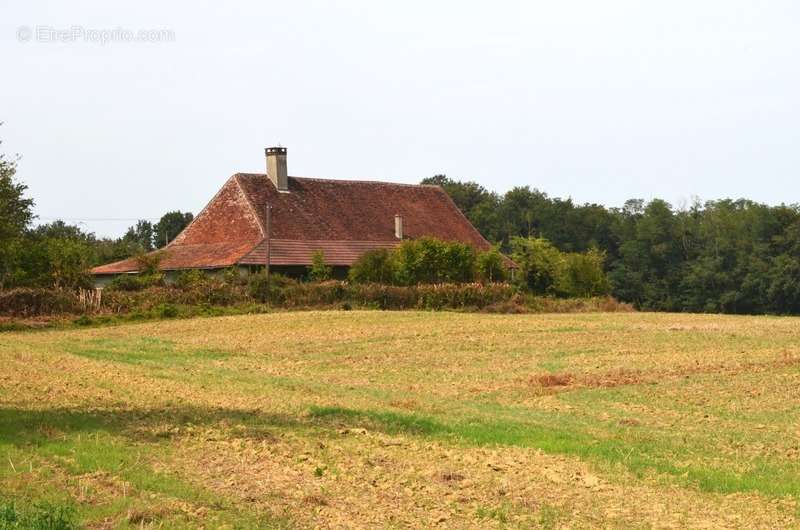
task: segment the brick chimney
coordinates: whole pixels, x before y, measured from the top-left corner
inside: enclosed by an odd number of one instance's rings
[[[269,147],[265,148],[266,162],[266,171],[268,177],[279,191],[288,191],[287,158],[287,149],[283,147]]]

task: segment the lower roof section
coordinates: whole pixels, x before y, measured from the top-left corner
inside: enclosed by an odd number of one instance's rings
[[[356,262],[361,255],[370,250],[381,249],[390,249],[395,247],[401,242],[397,240],[375,241],[303,240],[271,239],[270,244],[270,265],[311,265],[314,252],[323,251],[326,264],[349,266]],[[265,265],[267,258],[266,241],[262,241],[238,263],[244,265]]]
[[[227,267],[233,265],[252,248],[252,243],[239,241],[228,243],[178,244],[172,244],[161,250],[151,253],[160,255],[159,269],[164,270],[199,269],[211,269]],[[129,258],[127,259],[93,268],[90,272],[97,275],[136,272],[140,269],[137,258]]]

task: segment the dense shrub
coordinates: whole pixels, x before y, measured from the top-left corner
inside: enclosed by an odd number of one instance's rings
[[[476,263],[479,280],[486,282],[504,282],[507,278],[507,273],[504,256],[496,248],[492,248],[491,250],[478,254]]]
[[[369,283],[392,284],[396,281],[397,266],[394,254],[390,249],[376,249],[365,252],[351,267],[349,273],[349,279],[355,283]]]
[[[75,293],[68,291],[49,289],[40,289],[18,288],[0,292],[0,314],[12,316],[25,317],[43,315],[69,313],[78,313],[82,311],[83,307]]]
[[[192,288],[201,285],[207,281],[208,277],[204,271],[197,269],[192,269],[188,270],[180,271],[177,275],[174,283],[176,287],[183,289]]]
[[[321,282],[326,281],[330,279],[332,274],[332,268],[326,264],[323,250],[316,250],[312,256],[312,263],[309,269],[308,274],[310,281]]]
[[[157,308],[158,314],[162,318],[174,318],[178,316],[179,312],[178,308],[171,304],[163,304]]]
[[[68,292],[25,289],[0,292],[0,314],[19,317],[73,314],[82,316],[72,322],[76,325],[88,325],[113,321],[118,315],[128,319],[170,318],[203,315],[213,316],[217,315],[265,312],[271,308],[335,308],[342,309],[365,308],[389,310],[467,310],[500,313],[620,311],[628,311],[632,308],[609,297],[573,299],[534,296],[519,291],[518,287],[507,283],[427,284],[408,286],[332,281],[312,283],[300,283],[279,275],[274,275],[268,306],[256,303],[247,286],[228,284],[216,278],[185,289],[174,286],[157,286],[136,291],[104,290],[101,306],[85,314],[80,298]],[[15,328],[4,325],[3,330]]]
[[[248,281],[248,294],[255,300],[263,303],[268,301],[273,302],[280,301],[286,288],[297,285],[297,281],[280,274],[272,273],[268,277],[264,271],[251,275]]]
[[[247,303],[252,300],[246,286],[229,284],[216,277],[209,277],[203,281],[185,288],[180,288],[176,285],[170,286],[155,286],[136,291],[127,291],[116,289],[104,289],[102,301],[103,308],[114,313],[124,313],[138,310],[145,311],[158,310],[161,306],[171,305],[226,306]]]
[[[21,278],[21,282],[31,286],[45,286],[58,289],[69,288],[90,288],[93,280],[88,272],[91,250],[89,244],[85,241],[68,237],[51,237],[34,231],[28,238],[21,255],[24,264]]]
[[[382,284],[357,284],[334,281],[315,283],[296,283],[277,290],[273,293],[275,299],[280,299],[285,307],[306,307],[335,306],[345,302],[356,306],[383,309],[458,309],[475,308],[480,309],[504,299],[511,298],[515,289],[507,284],[423,284],[412,286],[393,286]]]
[[[114,277],[111,282],[107,285],[106,289],[110,290],[127,291],[137,291],[146,287],[139,276],[135,274],[121,274]]]
[[[102,300],[102,304],[105,309],[113,313],[126,313],[139,310],[150,310],[160,305],[172,302],[175,298],[177,294],[177,289],[168,287],[152,287],[140,290],[104,289]]]
[[[350,298],[355,305],[380,309],[394,309],[415,308],[417,299],[417,292],[416,287],[402,287],[383,284],[353,284],[349,292]]]
[[[603,269],[606,254],[594,249],[592,249],[585,253],[569,253],[565,255],[565,264],[558,286],[558,291],[561,296],[581,298],[605,295],[609,293],[610,287],[608,279]]]
[[[560,251],[547,240],[534,238],[513,238],[512,243],[514,260],[520,267],[520,280],[531,293],[539,295],[566,297],[590,297],[606,295],[610,289],[608,279],[603,269],[605,257],[604,253],[591,249],[584,253],[565,253]]]
[[[528,312],[537,313],[577,313],[600,312],[629,312],[634,311],[633,305],[620,302],[610,296],[585,298],[561,298],[531,296],[530,295],[525,297],[525,305]]]
[[[137,266],[142,276],[150,276],[158,274],[160,270],[159,266],[164,256],[164,251],[156,251],[158,252],[146,253],[142,253],[136,257]]]
[[[397,271],[395,280],[402,285],[410,285],[426,283],[462,283],[474,281],[476,269],[476,254],[474,249],[466,244],[455,242],[448,242],[426,237],[420,239],[403,241],[396,250]]]
[[[558,283],[564,268],[564,258],[561,252],[548,241],[540,238],[514,238],[512,241],[513,259],[520,267],[520,280],[530,292],[541,295],[556,295],[558,288]]]
[[[457,242],[449,242],[427,237],[418,239],[403,241],[396,249],[377,249],[364,253],[350,269],[349,280],[355,283],[376,283],[406,286],[424,284],[455,283],[470,283],[479,280],[485,282],[503,282],[507,280],[506,259],[496,248],[478,254],[471,246]]]
[[[220,277],[226,284],[230,285],[247,286],[249,279],[249,277],[241,272],[238,267],[234,266],[225,269],[220,273]]]
[[[304,283],[295,282],[293,283],[287,283],[279,289],[274,298],[275,302],[288,307],[303,307],[328,306],[336,304],[348,298],[347,283],[338,281],[324,281],[326,282]]]
[[[487,306],[501,301],[510,299],[514,293],[514,288],[508,284],[487,284],[471,283],[469,284],[444,284],[420,285],[415,288],[418,294],[417,307],[427,309],[460,309],[473,308],[482,309]]]
[[[130,291],[138,291],[144,289],[165,285],[164,274],[159,272],[143,274],[145,273],[132,274],[122,274],[115,276],[105,288],[109,290]]]

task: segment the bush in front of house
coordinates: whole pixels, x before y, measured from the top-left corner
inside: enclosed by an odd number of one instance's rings
[[[458,283],[471,283],[480,277],[486,281],[502,281],[506,278],[502,255],[496,250],[478,254],[470,245],[458,242],[444,241],[428,237],[418,239],[404,241],[394,249],[380,249],[369,251],[363,254],[350,269],[349,278],[353,283],[374,283],[409,286],[423,284]]]
[[[397,267],[396,274],[396,283],[402,285],[446,283],[465,283],[474,281],[476,270],[476,252],[472,247],[464,243],[444,241],[428,237],[424,237],[416,240],[405,240],[395,249]]]
[[[112,279],[107,286],[107,289],[121,291],[138,291],[152,287],[164,285],[164,273],[156,272],[158,273],[121,274]]]
[[[385,249],[381,248],[368,251],[361,255],[359,259],[351,266],[348,277],[352,283],[372,283],[389,285],[395,283],[397,268],[394,252],[389,249]]]
[[[205,284],[209,278],[207,274],[203,271],[198,269],[190,269],[178,272],[175,278],[174,285],[179,288],[186,289],[197,287]]]
[[[146,287],[146,286],[139,276],[134,274],[120,274],[112,279],[106,287],[108,290],[127,291],[138,291]]]
[[[297,285],[297,281],[281,274],[271,273],[268,278],[264,271],[251,275],[248,280],[247,289],[250,297],[255,300],[262,303],[270,301],[274,302],[282,299],[285,288]]]
[[[324,253],[322,250],[317,250],[312,255],[312,262],[308,272],[309,280],[313,282],[322,282],[331,279],[332,273],[332,267],[326,264]]]
[[[160,307],[168,305],[197,306],[215,306],[222,307],[248,303],[252,300],[248,292],[247,286],[237,283],[231,284],[219,277],[204,274],[202,281],[183,283],[181,288],[177,283],[169,286],[159,285],[133,290],[116,289],[112,287],[104,289],[102,297],[102,305],[104,309],[116,314],[137,311],[152,311]]]
[[[490,283],[497,282],[501,283],[507,281],[508,275],[504,257],[495,246],[490,250],[485,252],[479,253],[476,260],[476,264],[478,277],[481,281]]]
[[[367,307],[386,310],[391,309],[408,309],[415,308],[418,298],[418,293],[415,287],[404,287],[392,285],[375,283],[355,283],[350,285],[349,293],[350,301],[354,306]]]
[[[40,288],[17,288],[0,292],[0,314],[10,316],[25,317],[54,314],[74,314],[83,311],[83,307],[76,294],[72,291]]]
[[[351,307],[368,307],[380,309],[481,309],[497,302],[511,298],[516,289],[508,284],[423,284],[411,286],[397,286],[369,283],[354,283],[335,281],[314,283],[300,283],[288,284],[281,288],[274,288],[272,303],[288,308],[309,307],[332,307],[347,303]]]
[[[492,284],[470,283],[468,284],[432,284],[415,286],[418,296],[417,307],[423,309],[431,309],[435,310],[446,309],[482,309],[490,305],[501,301],[510,299],[515,293],[515,288],[509,284]]]

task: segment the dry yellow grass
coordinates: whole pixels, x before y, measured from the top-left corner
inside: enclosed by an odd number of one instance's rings
[[[800,404],[800,319],[788,318],[648,314],[496,315],[415,312],[304,312],[173,321],[80,330],[0,334],[0,500],[30,503],[40,499],[76,504],[79,517],[92,527],[419,527],[436,525],[463,528],[510,527],[789,527],[798,525]]]

